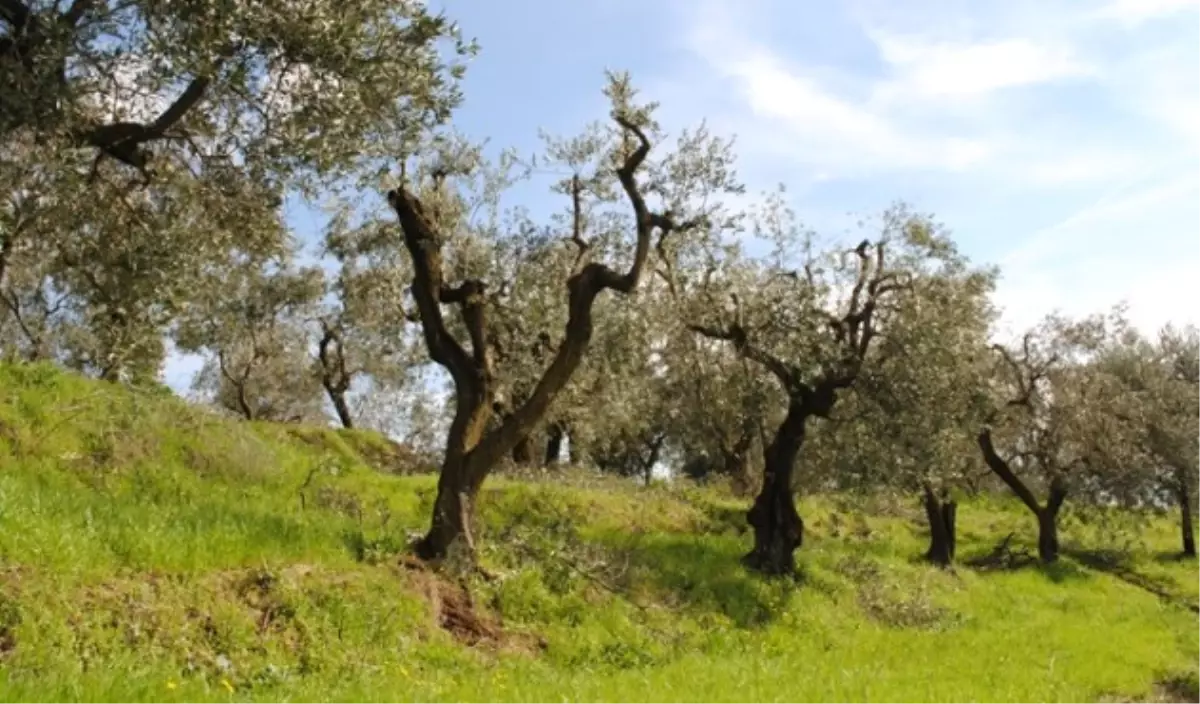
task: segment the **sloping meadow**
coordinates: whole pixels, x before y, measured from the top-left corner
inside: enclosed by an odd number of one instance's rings
[[[1121,555],[1095,551],[1094,527],[1075,522],[1063,528],[1069,555],[1051,569],[988,562],[998,543],[1011,533],[1013,551],[1028,545],[1033,527],[1018,507],[982,500],[964,502],[959,517],[963,566],[944,572],[919,561],[926,540],[915,500],[843,497],[806,499],[801,509],[808,527],[798,580],[763,580],[738,565],[747,544],[743,503],[695,487],[638,487],[577,470],[523,480],[496,478],[482,492],[482,574],[450,559],[435,569],[410,559],[406,546],[427,522],[436,480],[418,460],[372,432],[235,423],[164,394],[124,390],[40,366],[0,366],[0,700],[861,700],[1028,701],[1120,699],[1197,700],[1197,565],[1168,558],[1176,537],[1170,520],[1153,523],[1141,542]]]

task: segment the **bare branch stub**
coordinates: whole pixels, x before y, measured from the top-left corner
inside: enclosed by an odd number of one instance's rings
[[[583,235],[584,226],[582,208],[582,183],[577,173],[572,176],[571,189],[572,211],[572,232],[570,240],[577,247],[577,254],[571,270],[572,275],[578,274],[587,259],[591,248],[591,243],[586,240]]]

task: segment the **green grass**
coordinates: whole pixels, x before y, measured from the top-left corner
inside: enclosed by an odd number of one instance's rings
[[[0,366],[0,700],[602,700],[805,701],[831,700],[1062,701],[1197,696],[1197,565],[1164,558],[1177,541],[1173,522],[1157,518],[1117,566],[1173,596],[1163,600],[1092,559],[1109,542],[1097,526],[1069,520],[1062,536],[1073,553],[1051,569],[942,572],[917,561],[924,540],[915,501],[812,499],[802,505],[809,536],[799,555],[803,577],[795,582],[760,580],[737,564],[748,543],[739,502],[697,489],[637,488],[618,482],[572,477],[520,482],[496,478],[484,487],[482,559],[497,579],[466,578],[473,607],[463,610],[452,563],[437,574],[408,566],[404,545],[426,524],[435,478],[377,471],[400,467],[403,456],[378,435],[228,422],[166,396],[126,391],[41,367]],[[1029,546],[1033,522],[1013,503],[978,500],[959,508],[962,557],[987,553],[1009,531]],[[473,615],[493,637],[470,646],[445,627],[439,614]]]

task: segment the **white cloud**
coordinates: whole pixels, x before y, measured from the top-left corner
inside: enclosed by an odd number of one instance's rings
[[[1024,178],[1029,185],[1050,188],[1110,181],[1113,179],[1142,168],[1142,161],[1137,154],[1123,151],[1093,148],[1047,158],[1032,158],[1028,161],[1021,160],[1016,166],[1015,178]]]
[[[968,253],[983,252],[1002,265],[1005,277],[997,294],[1008,324],[1022,328],[1055,309],[1082,316],[1127,300],[1134,323],[1148,331],[1170,320],[1198,320],[1192,300],[1200,300],[1200,251],[1196,246],[1200,197],[1200,83],[1197,79],[1195,33],[1163,24],[1148,33],[1130,25],[1194,10],[1197,1],[1137,0],[1071,5],[1032,2],[910,3],[900,10],[892,3],[855,0],[850,11],[862,34],[820,42],[822,50],[799,44],[767,43],[771,28],[801,22],[809,15],[844,33],[847,26],[828,19],[833,10],[809,10],[783,3],[754,4],[740,14],[717,2],[681,4],[686,50],[708,70],[658,81],[678,86],[663,103],[684,102],[687,115],[720,115],[713,127],[738,133],[744,175],[764,170],[791,181],[833,181],[812,203],[796,202],[800,214],[884,205],[895,197],[915,198],[920,209],[956,213],[951,225]]]
[[[1027,327],[1050,310],[1060,309],[1076,316],[1109,308],[1119,302],[1128,301],[1130,320],[1145,331],[1152,331],[1168,321],[1193,322],[1199,320],[1194,302],[1200,300],[1200,251],[1194,234],[1200,218],[1195,208],[1200,194],[1200,177],[1190,175],[1129,184],[1127,188],[1112,192],[1050,227],[1035,232],[1007,254],[1000,263],[1005,274],[997,295],[1007,324],[1017,330]]]
[[[917,37],[876,31],[870,33],[884,61],[888,63],[896,76],[893,80],[880,86],[881,94],[888,99],[911,100],[915,97],[944,99],[980,97],[1002,89],[1094,75],[1094,69],[1064,47],[1046,46],[1025,38],[1012,38],[974,42],[931,41]]]
[[[730,42],[722,43],[717,52],[709,53],[710,42],[705,39],[695,49],[718,77],[731,83],[754,124],[753,129],[738,129],[739,139],[752,147],[763,139],[775,145],[762,147],[813,167],[828,178],[866,170],[916,168],[960,170],[986,159],[991,147],[982,140],[915,130],[893,121],[866,99],[856,100],[832,90],[823,79],[787,62],[767,51]],[[697,34],[707,38],[707,31]]]
[[[1137,25],[1151,20],[1165,18],[1188,12],[1195,12],[1200,6],[1200,0],[1113,0],[1095,11],[1093,17],[1100,19],[1113,20],[1128,25]]]

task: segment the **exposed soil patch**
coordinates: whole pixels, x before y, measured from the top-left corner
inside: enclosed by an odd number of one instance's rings
[[[434,623],[449,634],[457,641],[467,646],[519,652],[535,652],[546,649],[546,642],[536,635],[506,632],[500,620],[477,605],[469,590],[464,586],[438,573],[415,557],[405,556],[399,560],[399,567],[406,572],[420,591],[430,603]]]
[[[1200,684],[1195,673],[1189,673],[1166,676],[1156,680],[1150,694],[1145,696],[1137,697],[1130,697],[1118,694],[1104,694],[1097,698],[1100,702],[1118,702],[1175,703],[1200,702]]]

